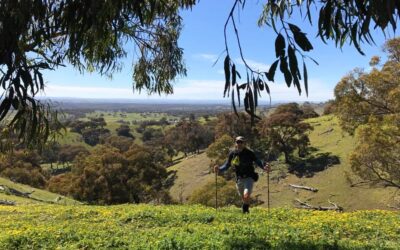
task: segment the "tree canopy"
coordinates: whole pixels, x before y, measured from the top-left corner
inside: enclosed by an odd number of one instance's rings
[[[81,72],[88,71],[110,76],[122,67],[121,59],[127,56],[127,44],[132,42],[136,53],[133,60],[133,88],[139,91],[144,90],[150,93],[173,93],[173,82],[177,77],[186,75],[186,70],[183,60],[183,49],[179,47],[178,42],[183,20],[180,15],[180,9],[195,7],[196,0],[97,1],[57,0],[37,1],[23,0],[19,1],[5,0],[0,2],[0,84],[3,89],[0,107],[0,121],[6,122],[8,128],[16,131],[21,141],[30,144],[43,144],[47,139],[58,120],[56,112],[52,112],[48,103],[42,102],[36,98],[37,93],[45,90],[45,80],[42,74],[43,70],[54,70],[69,63]],[[241,9],[245,9],[246,0],[234,0],[226,21],[224,34],[227,38],[227,27],[231,24],[234,28],[243,63],[247,66],[244,74],[240,74],[230,56],[230,47],[234,46],[225,39],[226,55],[224,62],[225,76],[225,95],[231,94],[233,107],[236,111],[236,99],[240,102],[240,91],[244,91],[243,103],[246,111],[254,119],[260,91],[270,93],[268,83],[273,81],[278,64],[288,86],[296,86],[299,92],[303,90],[308,93],[308,76],[306,64],[307,52],[314,48],[305,34],[298,25],[289,22],[291,16],[296,9],[311,22],[314,8],[318,14],[317,34],[323,41],[334,40],[336,45],[340,47],[348,41],[362,54],[361,42],[373,43],[371,27],[379,28],[384,31],[391,28],[395,31],[400,12],[400,3],[396,0],[377,1],[369,0],[364,1],[354,0],[337,1],[329,0],[280,0],[265,0],[263,9],[258,25],[270,27],[276,32],[275,50],[276,58],[267,72],[260,72],[253,69],[247,64],[236,27],[235,14]],[[298,61],[298,55],[302,61],[302,67]],[[303,79],[304,87],[299,82]]]
[[[400,171],[399,167],[400,159],[400,89],[400,38],[387,41],[384,48],[388,55],[388,60],[381,66],[379,58],[374,57],[371,61],[372,70],[368,72],[357,70],[342,78],[335,89],[336,102],[335,107],[335,112],[340,119],[341,125],[346,131],[356,134],[357,141],[357,145],[350,158],[353,171],[361,177],[374,183],[379,183],[400,188]]]
[[[278,107],[270,116],[264,118],[263,121],[258,124],[259,128],[260,134],[265,139],[268,146],[268,151],[284,152],[285,161],[289,163],[291,155],[297,148],[300,156],[306,154],[309,143],[309,139],[307,133],[308,131],[314,129],[307,123],[302,122],[302,117],[303,113],[297,103],[289,103]]]

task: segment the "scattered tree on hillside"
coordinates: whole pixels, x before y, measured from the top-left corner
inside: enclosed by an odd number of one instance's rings
[[[118,136],[122,136],[134,139],[134,137],[130,132],[130,127],[128,125],[122,124],[116,129],[116,131]]]
[[[233,147],[233,144],[234,140],[231,136],[227,135],[224,135],[220,137],[208,147],[206,151],[207,157],[213,160],[213,165],[217,164],[222,165],[225,160],[226,160],[231,148]]]
[[[200,149],[206,148],[212,141],[213,137],[213,134],[207,126],[202,125],[197,121],[193,121],[181,120],[176,126],[166,131],[165,136],[165,143],[171,145],[176,151],[183,152],[185,156],[189,153],[198,153]]]
[[[76,121],[71,122],[68,124],[71,129],[69,130],[72,132],[73,132],[81,134],[83,129],[87,126],[87,123],[83,121],[79,120],[74,120]]]
[[[79,145],[63,144],[65,145],[61,145],[60,148],[58,156],[58,161],[64,165],[67,164],[67,166],[74,160],[77,155],[82,154],[88,154],[89,152],[84,146],[80,145]]]
[[[59,154],[61,146],[58,142],[52,141],[46,143],[41,153],[41,156],[42,162],[46,163],[50,163],[50,167],[53,168],[53,163],[57,162],[59,159]]]
[[[163,187],[163,181],[166,177],[167,173],[164,167],[158,165],[149,149],[136,145],[124,153],[120,153],[118,149],[108,146],[100,145],[95,147],[91,153],[85,155],[81,154],[74,161],[71,172],[62,176],[55,176],[50,179],[48,187],[50,191],[54,191],[73,196],[76,199],[93,204],[115,204],[132,202],[137,203],[154,201],[161,202],[169,202],[170,199]]]
[[[266,142],[266,149],[274,151],[283,152],[285,157],[285,161],[289,163],[291,154],[297,149],[300,156],[304,156],[307,152],[307,149],[309,145],[309,139],[306,133],[313,128],[307,123],[302,122],[302,116],[303,114],[297,105],[291,104],[280,105],[270,116],[264,118],[258,125],[260,134]]]
[[[94,146],[98,144],[101,140],[110,135],[110,131],[104,127],[107,125],[103,117],[98,117],[100,118],[90,118],[89,121],[82,121],[78,120],[71,123],[70,122],[71,132],[75,132],[81,134],[83,138],[84,141],[89,145]]]
[[[386,42],[384,48],[388,55],[388,60],[378,69],[380,60],[375,56],[371,61],[373,68],[368,74],[358,69],[343,78],[338,84],[335,89],[336,104],[335,108],[335,112],[339,118],[341,126],[351,134],[356,133],[357,145],[354,151],[351,155],[351,163],[353,171],[361,177],[374,183],[382,183],[400,188],[400,170],[399,166],[400,160],[400,129],[400,37]]]
[[[231,113],[223,113],[218,115],[217,120],[215,127],[215,133],[216,139],[226,134],[233,138],[240,135],[245,136],[247,140],[248,144],[252,144],[257,136],[256,128],[251,126],[250,122],[250,118],[244,113],[238,113],[238,115]]]
[[[162,131],[160,128],[146,127],[144,131],[142,133],[142,141],[145,142],[154,141],[158,141],[162,140],[163,136],[164,136]]]
[[[371,181],[374,184],[383,184],[386,186],[400,187],[400,118],[392,115],[387,115],[382,120],[371,117],[366,125],[362,125],[356,130],[357,146],[353,153],[351,154],[350,159],[352,170],[363,179]]]
[[[212,169],[216,164],[221,166],[227,159],[228,156],[230,151],[234,146],[234,140],[231,136],[227,135],[223,135],[217,139],[210,145],[209,146],[206,151],[207,157],[211,159],[210,166],[210,170],[213,170]],[[235,169],[231,168],[227,170],[229,171],[224,172],[223,176],[224,176],[226,180],[231,180],[236,177],[235,176],[234,170]]]
[[[35,151],[27,150],[17,150],[12,152],[8,152],[5,154],[0,155],[0,175],[9,179],[16,182],[26,184],[35,187],[42,188],[46,186],[47,177],[40,165],[40,157]]]
[[[85,143],[91,146],[94,146],[98,144],[102,139],[103,138],[107,137],[110,135],[110,131],[108,129],[100,128],[87,128],[83,130],[82,131],[82,136]]]
[[[112,135],[107,137],[106,137],[100,142],[103,144],[109,145],[120,150],[120,153],[127,152],[134,142],[134,139],[130,138],[131,137],[119,136]]]
[[[314,109],[310,103],[306,102],[300,106],[300,110],[301,109],[303,113],[302,118],[305,119],[319,117],[319,115]]]
[[[400,66],[400,38],[389,40],[385,45],[384,50],[389,53],[389,60],[383,65],[381,69],[374,67],[371,72],[365,74],[361,69],[357,69],[341,79],[335,88],[336,106],[336,114],[340,119],[342,128],[352,134],[359,125],[367,123],[370,116],[379,117],[381,118],[386,115],[395,114],[399,114],[399,102],[400,96],[399,92]],[[377,66],[376,62],[373,66]]]
[[[327,115],[331,114],[335,112],[335,101],[333,100],[329,100],[329,101],[325,103],[323,111],[323,115]]]

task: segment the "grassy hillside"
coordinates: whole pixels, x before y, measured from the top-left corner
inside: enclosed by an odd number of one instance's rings
[[[324,153],[330,153],[330,157],[336,157],[340,160],[340,164],[333,165],[326,169],[320,172],[316,172],[312,177],[298,177],[292,174],[288,174],[286,178],[281,179],[273,178],[270,182],[270,203],[272,207],[291,207],[295,206],[295,198],[313,205],[331,206],[329,202],[334,202],[348,211],[360,209],[389,209],[389,206],[393,204],[396,190],[393,188],[372,188],[367,185],[351,185],[359,181],[352,173],[350,168],[348,155],[354,148],[354,138],[346,134],[341,130],[335,117],[331,116],[323,116],[321,117],[307,120],[315,129],[309,134],[311,145],[316,151],[312,154],[318,159]],[[174,167],[177,171],[178,178],[171,189],[171,193],[174,198],[178,198],[182,189],[178,187],[184,183],[183,195],[185,198],[190,196],[191,192],[213,178],[213,174],[207,174],[209,161],[204,153],[192,158],[184,160]],[[260,180],[256,183],[254,194],[260,200],[264,202],[261,206],[267,206],[267,180],[266,175],[261,175]],[[290,184],[301,185],[317,188],[319,191],[315,193],[299,189],[296,190],[288,186]],[[274,162],[273,168],[272,177],[276,177],[279,171],[278,166],[281,170],[284,162]],[[314,163],[307,163],[312,166]]]
[[[0,237],[0,249],[399,249],[400,234],[399,213],[384,211],[363,211],[350,213],[320,212],[291,209],[273,209],[269,212],[265,209],[253,209],[251,215],[244,215],[235,208],[225,208],[216,212],[214,209],[197,206],[163,206],[141,205],[95,206],[28,205],[13,207],[0,206],[0,222],[2,230]]]
[[[0,186],[5,186],[16,190],[22,192],[34,192],[29,196],[32,198],[26,198],[13,195],[7,193],[1,190],[0,191],[0,200],[14,201],[17,205],[36,204],[51,203],[71,205],[72,204],[80,204],[80,203],[70,198],[62,196],[58,194],[52,193],[44,190],[33,188],[29,186],[13,182],[7,179],[0,177]]]
[[[175,179],[174,184],[169,191],[174,199],[180,202],[186,202],[191,193],[195,190],[201,187],[206,183],[214,179],[214,175],[210,173],[209,164],[210,166],[210,160],[204,153],[197,155],[193,155],[187,158],[183,158],[179,163],[167,169],[175,174]]]

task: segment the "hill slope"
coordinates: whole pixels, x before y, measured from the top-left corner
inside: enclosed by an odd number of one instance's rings
[[[17,205],[36,204],[43,204],[50,203],[71,205],[72,204],[80,204],[80,203],[70,198],[62,196],[58,194],[52,193],[44,190],[33,188],[27,185],[16,183],[4,178],[0,178],[0,200],[3,200],[15,202]],[[11,194],[6,190],[3,190],[4,186],[6,189],[10,188],[23,193],[32,193],[27,197],[22,197]]]
[[[295,198],[313,205],[317,205],[330,206],[329,200],[341,206],[346,210],[369,209],[389,209],[390,204],[393,204],[396,191],[394,188],[381,188],[377,187],[373,188],[366,185],[351,185],[357,182],[357,178],[352,174],[349,163],[348,155],[354,148],[354,138],[342,132],[335,117],[331,116],[323,116],[321,117],[307,120],[315,129],[309,134],[311,145],[316,150],[313,154],[317,156],[327,153],[332,157],[336,157],[340,160],[339,164],[333,165],[320,172],[316,172],[312,177],[298,177],[292,174],[287,174],[287,177],[279,180],[275,179],[270,181],[270,203],[272,207],[280,207],[285,206],[294,207]],[[192,158],[184,160],[174,167],[177,171],[178,178],[171,189],[171,193],[174,198],[178,198],[178,187],[183,180],[185,184],[183,191],[184,200],[189,196],[191,192],[213,178],[213,174],[207,174],[209,161],[204,153]],[[254,196],[258,196],[258,199],[264,202],[263,207],[267,206],[267,181],[265,175],[261,175],[259,180],[256,184],[254,191]],[[318,188],[318,192],[312,192],[299,189],[296,190],[288,186],[289,184],[308,186]],[[272,176],[276,175],[276,165],[281,165],[284,163],[274,162]]]

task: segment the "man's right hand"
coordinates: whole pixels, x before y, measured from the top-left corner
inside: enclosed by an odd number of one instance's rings
[[[265,163],[264,168],[263,168],[265,172],[271,172],[271,167],[269,163]]]
[[[217,165],[215,165],[214,168],[214,173],[218,174],[220,169],[219,170],[219,166]]]

